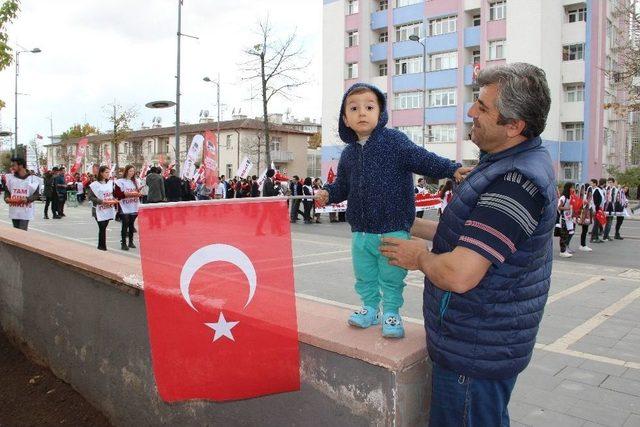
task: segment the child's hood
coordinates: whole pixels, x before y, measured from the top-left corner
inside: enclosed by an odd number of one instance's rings
[[[345,110],[345,103],[347,96],[356,89],[362,88],[366,88],[374,92],[380,101],[381,106],[382,106],[377,126],[372,133],[376,132],[387,124],[388,120],[386,96],[376,86],[364,83],[356,83],[349,88],[345,93],[342,100],[339,116],[339,137],[346,143],[354,143],[358,141],[357,134],[350,128],[345,125],[343,117]]]

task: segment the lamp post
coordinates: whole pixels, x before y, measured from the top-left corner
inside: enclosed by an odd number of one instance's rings
[[[31,50],[17,50],[16,53],[15,81],[14,104],[15,109],[14,122],[14,144],[13,157],[17,156],[18,148],[18,86],[19,64],[19,57],[20,53],[40,53],[42,49],[35,48]]]
[[[426,49],[426,41],[421,43],[419,36],[415,35],[409,35],[409,40],[420,43],[423,47],[423,98],[422,131],[422,147],[425,148],[426,130],[426,105],[427,101],[426,94],[426,80],[427,82],[426,74],[427,70]]]
[[[218,172],[220,175],[220,155],[219,157],[220,149],[220,77],[218,73],[217,81],[212,81],[209,77],[205,76],[202,81],[209,83],[212,83],[216,85],[217,111],[217,133],[216,137],[217,141],[217,148]]]
[[[164,100],[161,100],[157,101],[152,101],[145,104],[145,107],[152,109],[160,109],[169,108],[177,105],[176,104],[176,103],[172,101]],[[179,149],[179,145],[176,145],[176,148]],[[178,165],[176,161],[176,163],[176,168]]]

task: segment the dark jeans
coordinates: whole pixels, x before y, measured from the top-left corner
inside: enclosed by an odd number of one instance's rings
[[[106,250],[106,232],[108,224],[110,220],[100,221],[96,220],[99,228],[98,245],[98,249],[102,249]]]
[[[603,238],[605,240],[609,238],[609,236],[612,224],[613,217],[609,216],[607,216],[607,221],[604,227]]]
[[[62,194],[58,193],[58,198],[57,196],[58,201],[56,210],[58,215],[60,216],[64,215],[64,206],[66,199],[66,194]]]
[[[469,427],[502,426],[510,426],[508,404],[517,376],[504,380],[475,379],[446,369],[433,362],[432,383],[432,392],[429,427],[452,427],[465,426]]]
[[[297,221],[298,219],[298,215],[301,214],[304,218],[304,213],[300,211],[300,206],[301,200],[299,199],[293,199],[295,200],[291,200],[290,211],[290,220],[293,221]]]
[[[581,233],[580,242],[581,246],[586,246],[586,239],[588,232],[589,226],[587,225],[581,225],[582,229]]]
[[[564,253],[567,249],[574,234],[570,234],[568,230],[564,227],[562,227],[560,233],[560,253]]]
[[[28,230],[28,226],[29,220],[26,220],[12,219],[13,227],[27,231]]]
[[[133,241],[134,228],[134,224],[138,214],[121,214],[121,240],[122,244],[127,244],[126,239],[128,236],[129,242]]]
[[[599,239],[599,235],[602,230],[602,226],[599,221],[596,220],[594,215],[594,218],[592,232],[591,241],[595,241]]]
[[[615,232],[615,236],[620,236],[620,229],[624,220],[624,216],[617,216],[616,219]]]
[[[54,198],[52,197],[47,197],[45,203],[44,212],[44,216],[47,217],[48,215],[49,206],[51,206],[52,217],[57,215],[56,210],[57,204]]]
[[[306,222],[311,222],[311,211],[313,207],[314,202],[305,200],[304,202],[303,200],[304,212],[303,216],[305,221]]]

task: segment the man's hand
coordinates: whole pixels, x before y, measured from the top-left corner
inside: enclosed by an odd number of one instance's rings
[[[427,253],[427,241],[413,237],[412,236],[411,240],[407,240],[395,238],[382,238],[383,245],[380,248],[381,253],[389,259],[389,264],[407,269],[408,270],[420,270],[420,264],[419,260],[421,255]]]
[[[456,170],[454,174],[454,178],[457,183],[459,183],[464,179],[465,179],[468,174],[473,170],[473,167],[461,167]]]
[[[329,199],[329,194],[327,190],[325,190],[321,189],[316,192],[316,199],[315,199],[318,206],[319,207],[323,207],[328,203]]]

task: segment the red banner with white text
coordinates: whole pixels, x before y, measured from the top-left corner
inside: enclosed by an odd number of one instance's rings
[[[76,152],[76,156],[74,165],[71,168],[70,172],[73,176],[79,169],[86,154],[86,150],[88,143],[88,138],[83,138],[77,143]]]
[[[204,166],[205,186],[212,191],[217,184],[219,175],[218,166],[218,150],[217,152],[218,142],[214,133],[210,131],[206,131],[204,134],[205,141],[204,142]]]

